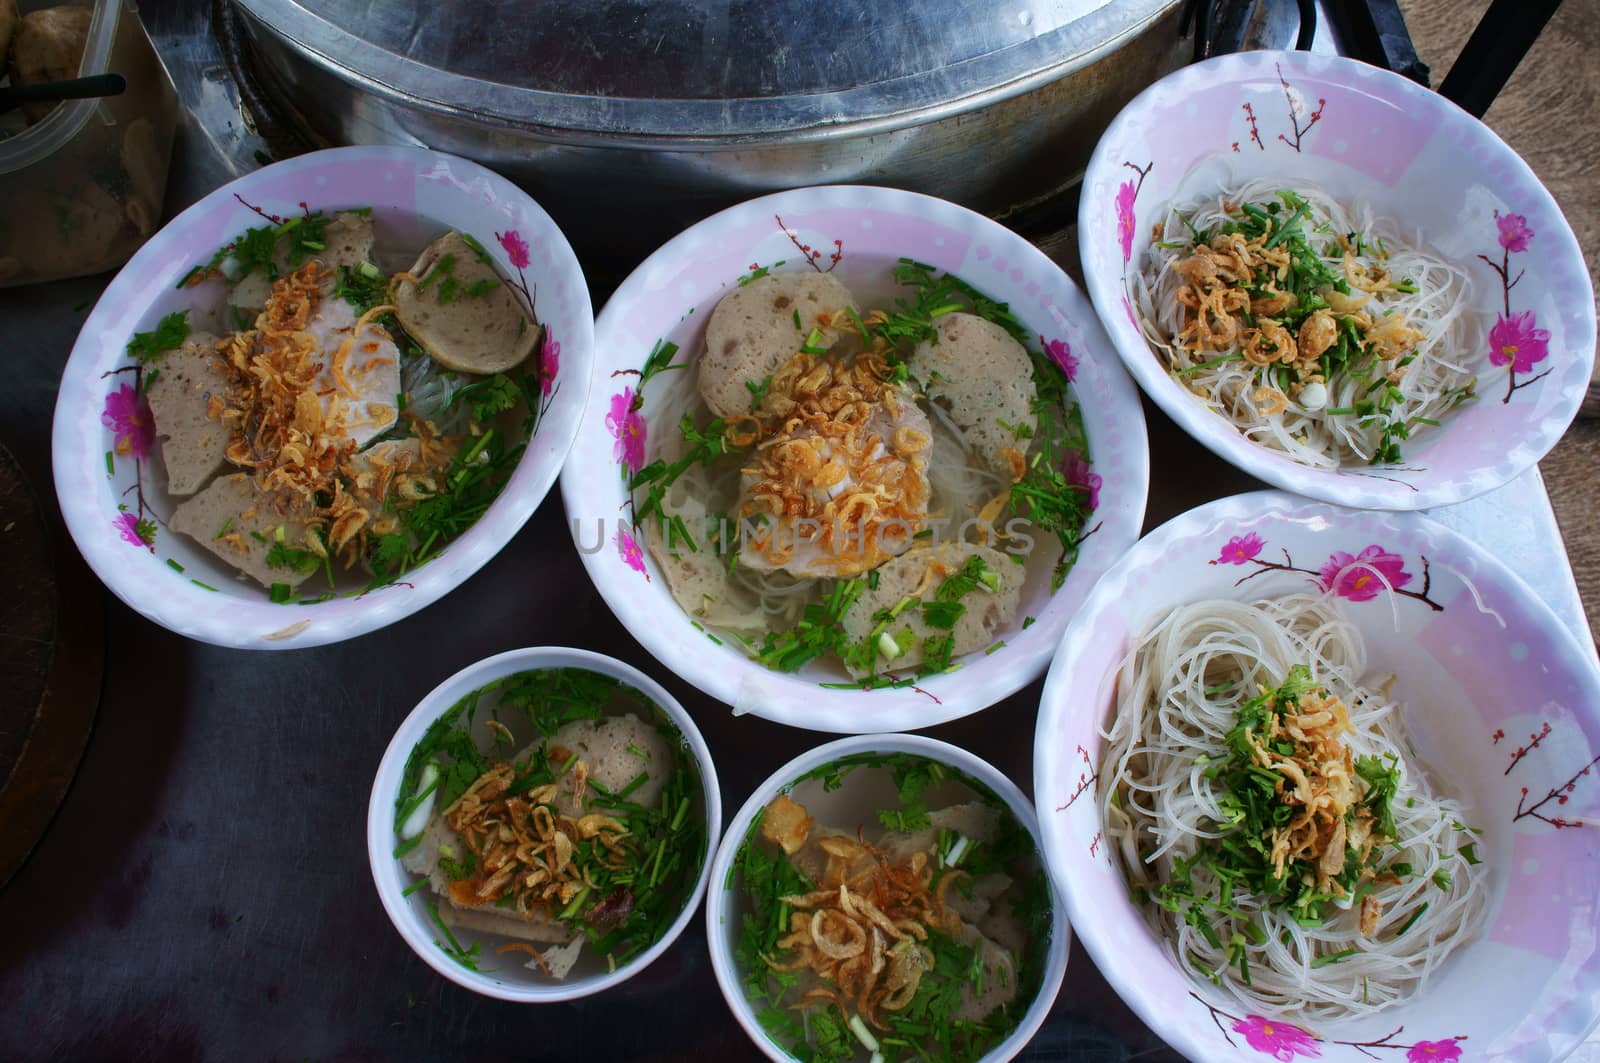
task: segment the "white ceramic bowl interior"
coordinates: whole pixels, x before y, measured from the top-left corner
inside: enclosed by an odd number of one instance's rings
[[[595,380],[581,428],[561,481],[566,511],[591,578],[621,622],[655,657],[702,690],[735,709],[796,726],[835,732],[895,731],[925,727],[984,708],[1019,689],[1043,672],[1062,629],[1100,572],[1138,536],[1148,489],[1148,450],[1140,402],[1087,301],[1061,270],[1027,241],[979,214],[927,196],[884,188],[825,186],[774,194],[742,204],[700,222],[658,249],[617,289],[597,321]],[[1076,366],[1072,390],[1080,402],[1094,471],[1102,480],[1092,528],[1064,585],[1051,596],[1048,576],[1030,578],[1015,629],[1001,634],[1006,645],[992,654],[970,653],[961,669],[897,689],[821,689],[819,683],[847,680],[841,668],[816,662],[791,675],[771,671],[748,658],[731,638],[715,641],[676,604],[658,567],[630,522],[613,404],[635,395],[641,367],[660,340],[679,345],[678,361],[692,360],[703,345],[703,326],[718,301],[758,264],[784,271],[832,269],[866,307],[887,304],[892,268],[904,256],[955,274],[1009,307],[1039,340],[1066,342]],[[650,420],[661,377],[646,383],[642,415],[648,432],[675,431],[677,426]]]
[[[283,649],[331,643],[375,630],[421,609],[463,582],[512,538],[551,488],[575,434],[589,385],[594,323],[586,283],[572,248],[547,214],[519,188],[475,163],[419,148],[353,147],[315,152],[263,168],[215,190],[163,227],[122,269],[86,319],[65,369],[54,418],[53,457],[57,493],[71,535],[97,575],[121,599],[153,621],[187,637],[236,648]],[[282,217],[296,217],[304,204],[313,211],[372,206],[379,226],[379,250],[411,251],[451,228],[477,236],[503,275],[526,284],[559,362],[555,388],[520,464],[489,511],[437,557],[401,580],[373,592],[307,605],[271,603],[268,592],[186,537],[164,527],[174,505],[163,490],[165,474],[155,449],[142,461],[115,453],[117,433],[104,417],[111,396],[133,388],[126,345],[135,332],[152,329],[164,314],[189,307],[196,328],[223,299],[219,281],[179,291],[178,282],[243,230],[264,224],[254,209]],[[155,541],[146,545],[127,523],[130,515],[150,517]],[[525,245],[520,270],[501,238]]]
[[[1600,775],[1593,769],[1600,750],[1600,668],[1594,655],[1509,568],[1462,537],[1419,515],[1349,511],[1275,492],[1257,492],[1202,505],[1153,531],[1107,573],[1071,624],[1044,688],[1035,742],[1035,786],[1048,861],[1084,945],[1121,997],[1168,1043],[1194,1060],[1319,1057],[1340,1062],[1372,1058],[1534,1060],[1560,1058],[1579,1043],[1600,1016],[1600,926],[1594,917],[1600,853],[1592,832],[1600,811]],[[1488,925],[1411,1001],[1364,1019],[1308,1030],[1244,1012],[1207,993],[1167,955],[1130,900],[1125,878],[1102,834],[1097,804],[1101,733],[1112,709],[1114,675],[1135,634],[1176,604],[1219,597],[1248,601],[1322,585],[1319,572],[1337,550],[1353,556],[1373,546],[1394,556],[1385,565],[1402,594],[1347,597],[1340,606],[1363,633],[1371,675],[1392,674],[1414,748],[1441,789],[1466,803],[1495,892]],[[1556,828],[1554,819],[1583,821],[1583,829]]]
[[[1114,344],[1139,384],[1172,419],[1219,456],[1270,484],[1323,500],[1364,508],[1421,509],[1462,501],[1506,483],[1547,453],[1575,416],[1594,365],[1596,326],[1594,293],[1583,254],[1559,207],[1528,166],[1493,131],[1445,99],[1403,77],[1350,59],[1299,52],[1255,52],[1227,55],[1181,69],[1151,86],[1124,109],[1101,140],[1086,172],[1079,216],[1080,249],[1088,290]],[[1462,360],[1478,366],[1478,398],[1404,444],[1404,465],[1315,470],[1245,439],[1232,425],[1210,412],[1163,369],[1135,324],[1127,279],[1136,274],[1169,203],[1183,203],[1256,178],[1275,178],[1286,187],[1314,185],[1349,205],[1369,205],[1375,217],[1393,219],[1470,276],[1478,341]],[[1545,356],[1512,375],[1513,365],[1491,364],[1489,332],[1500,315],[1548,333]],[[1501,221],[1530,235],[1502,240]]]
[[[706,899],[707,936],[716,980],[735,1018],[760,1050],[779,1063],[793,1058],[766,1033],[744,991],[734,952],[742,925],[739,896],[731,886],[733,862],[758,813],[780,792],[788,792],[799,777],[849,755],[907,753],[948,765],[985,785],[1005,801],[1020,823],[1038,843],[1037,821],[1031,804],[1017,786],[986,761],[961,748],[925,736],[901,734],[847,736],[817,747],[789,761],[759,785],[731,821],[711,867],[713,885]],[[1053,919],[1046,964],[1038,993],[1012,1034],[983,1059],[983,1063],[998,1063],[1018,1055],[1043,1024],[1061,987],[1070,948],[1071,928],[1060,892],[1052,889]]]
[[[493,998],[526,1003],[552,1003],[589,996],[620,984],[641,971],[673,945],[698,908],[708,882],[712,855],[720,837],[721,813],[719,783],[709,750],[689,714],[665,689],[642,672],[616,659],[577,648],[542,647],[511,650],[475,663],[450,677],[429,693],[403,721],[380,761],[369,803],[366,834],[369,862],[379,898],[391,921],[410,947],[439,974],[465,988]],[[396,858],[395,807],[407,759],[427,728],[463,697],[497,679],[525,671],[574,667],[612,677],[656,704],[674,724],[697,763],[701,777],[707,849],[699,874],[679,913],[660,939],[630,962],[608,974],[574,975],[559,983],[522,968],[523,959],[508,957],[501,963],[487,948],[481,970],[470,970],[453,960],[439,944],[440,932],[427,907],[424,890],[407,897],[403,893],[415,878]],[[464,948],[475,935],[456,931]]]

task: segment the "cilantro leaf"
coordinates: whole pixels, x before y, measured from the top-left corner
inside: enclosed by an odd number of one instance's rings
[[[189,310],[185,309],[163,316],[154,330],[135,333],[127,345],[127,352],[141,363],[148,364],[158,359],[167,351],[177,349],[187,338],[191,331],[187,318]]]

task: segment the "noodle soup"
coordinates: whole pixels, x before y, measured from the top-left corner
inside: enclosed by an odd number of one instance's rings
[[[433,947],[464,971],[516,986],[582,983],[625,969],[658,944],[683,917],[701,877],[709,842],[702,770],[688,741],[660,706],[612,674],[565,666],[510,673],[466,693],[434,720],[407,754],[395,793],[383,795],[394,858],[406,872],[403,894],[422,906]]]
[[[763,1034],[782,1052],[812,1060],[976,1060],[1006,1045],[1018,1049],[1017,1030],[1040,1022],[1059,978],[1056,956],[1064,956],[1064,926],[1055,926],[1050,889],[1030,830],[992,789],[948,764],[912,752],[863,752],[840,756],[800,775],[758,811],[741,838],[727,840],[729,902],[722,919],[733,931],[729,958],[714,947],[726,993],[735,981]]]
[[[200,547],[189,576],[207,590],[223,581],[249,581],[275,604],[309,604],[390,584],[432,560],[491,506],[517,466],[553,395],[555,366],[539,354],[546,338],[524,280],[500,274],[486,248],[470,232],[444,231],[413,215],[363,208],[302,210],[292,218],[261,214],[266,223],[242,233],[190,270],[180,285],[189,303],[131,339],[126,393],[127,453],[140,462],[137,490],[125,508],[133,535],[153,546],[161,526]]]
[[[1082,417],[1067,382],[1074,360],[1064,343],[1031,334],[1008,309],[953,275],[903,259],[888,275],[752,271],[716,303],[698,350],[660,342],[612,417],[631,494],[631,517],[675,599],[693,621],[777,672],[794,672],[816,662],[842,686],[875,689],[955,669],[963,656],[998,650],[1067,577],[1098,502],[1099,475],[1094,473]],[[630,432],[648,442],[630,457]]]

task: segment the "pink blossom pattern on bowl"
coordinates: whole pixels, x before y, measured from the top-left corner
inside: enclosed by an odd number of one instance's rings
[[[1499,560],[1444,527],[1417,515],[1350,511],[1270,491],[1216,501],[1175,518],[1142,540],[1106,573],[1066,632],[1042,696],[1035,743],[1035,788],[1050,871],[1065,894],[1081,939],[1120,996],[1164,1039],[1189,1058],[1362,1060],[1388,1057],[1421,1060],[1556,1058],[1573,1048],[1600,1017],[1600,933],[1592,917],[1592,883],[1600,872],[1600,849],[1575,841],[1600,811],[1600,662],[1523,582]],[[1369,1019],[1314,1028],[1271,1015],[1241,1013],[1173,963],[1131,902],[1120,866],[1107,850],[1095,798],[1103,726],[1112,705],[1114,674],[1135,634],[1174,605],[1216,597],[1252,600],[1311,588],[1342,598],[1342,615],[1363,632],[1369,676],[1395,675],[1395,692],[1421,760],[1472,809],[1477,857],[1492,865],[1497,896],[1489,924],[1415,998]]]
[[[1221,57],[1184,68],[1147,89],[1112,123],[1090,163],[1080,204],[1080,250],[1088,289],[1117,350],[1141,387],[1189,434],[1232,464],[1278,487],[1341,504],[1367,508],[1424,509],[1461,501],[1506,483],[1546,454],[1575,415],[1594,363],[1595,299],[1583,255],[1557,205],[1526,165],[1487,128],[1414,83],[1355,61],[1306,53],[1253,52]],[[1479,366],[1480,396],[1408,443],[1406,466],[1315,470],[1248,439],[1209,411],[1163,370],[1141,333],[1127,283],[1156,237],[1137,217],[1256,178],[1276,178],[1288,187],[1309,185],[1422,233],[1433,250],[1469,272],[1480,347],[1462,357]],[[1505,385],[1494,389],[1488,381],[1503,368]],[[1493,234],[1495,254],[1484,254],[1485,234]]]

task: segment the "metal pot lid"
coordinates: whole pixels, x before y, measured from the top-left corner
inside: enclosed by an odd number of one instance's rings
[[[472,4],[410,0],[233,0],[250,19],[337,76],[422,108],[496,124],[536,129],[567,142],[646,143],[662,138],[727,146],[730,140],[813,139],[916,124],[981,106],[1063,76],[1129,39],[1180,0],[940,0],[924,3],[862,3],[858,0],[553,0],[476,0]]]

